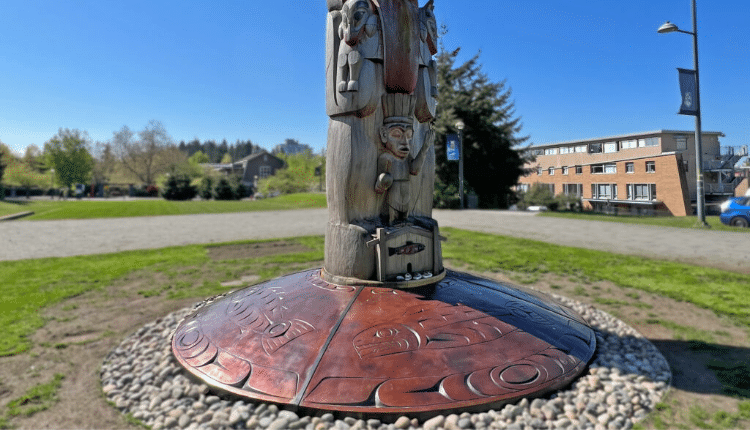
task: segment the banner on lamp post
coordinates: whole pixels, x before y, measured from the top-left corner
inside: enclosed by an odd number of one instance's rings
[[[458,161],[460,157],[459,140],[459,136],[456,134],[447,134],[447,141],[446,145],[447,161]]]
[[[680,88],[682,102],[678,114],[698,116],[698,106],[697,83],[696,74],[694,70],[678,68]]]

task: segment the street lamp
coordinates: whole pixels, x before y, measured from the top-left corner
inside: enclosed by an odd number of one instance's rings
[[[459,189],[460,205],[460,209],[464,209],[464,161],[463,138],[463,130],[465,127],[465,123],[459,119],[455,124],[456,129],[458,129],[459,133]]]
[[[697,25],[696,0],[692,0],[692,14],[693,30],[692,32],[679,29],[678,26],[668,21],[663,24],[656,32],[662,34],[674,32],[678,32],[693,35],[693,41],[694,66],[695,78],[695,104],[696,108],[695,121],[696,126],[695,137],[696,167],[696,190],[697,194],[696,201],[698,222],[697,220],[697,227],[711,227],[706,223],[705,216],[705,200],[702,161],[701,118],[700,102],[699,79],[698,44]]]

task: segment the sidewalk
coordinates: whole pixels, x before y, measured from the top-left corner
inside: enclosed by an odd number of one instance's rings
[[[195,244],[324,234],[327,221],[327,209],[309,209],[305,210],[103,219],[48,221],[7,221],[0,224],[0,260],[16,260],[34,258],[93,254]],[[525,238],[563,245],[705,265],[750,274],[750,254],[747,250],[748,234],[704,230],[685,229],[544,217],[525,212],[470,210],[460,211],[434,210],[434,217],[441,227],[453,227],[482,232]]]

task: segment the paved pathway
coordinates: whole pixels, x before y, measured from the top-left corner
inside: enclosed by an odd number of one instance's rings
[[[193,244],[324,234],[327,217],[327,209],[305,210],[125,218],[84,220],[38,221],[17,220],[0,223],[0,260],[14,260],[44,257],[60,257]],[[526,238],[559,244],[626,254],[640,255],[713,266],[750,274],[750,235],[739,233],[685,229],[544,217],[524,212],[466,210],[462,211],[435,210],[434,216],[442,227],[449,226],[471,230]]]

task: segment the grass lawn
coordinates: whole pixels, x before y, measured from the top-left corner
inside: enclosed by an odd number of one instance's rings
[[[104,218],[218,213],[300,209],[326,207],[326,194],[304,193],[280,196],[272,198],[254,201],[169,201],[161,199],[127,201],[114,198],[107,200],[100,200],[94,201],[70,199],[66,201],[54,200],[35,200],[10,202],[6,201],[0,202],[0,216],[29,211],[33,211],[34,215],[22,219],[25,220],[47,220]]]
[[[0,356],[31,355],[28,351],[32,345],[31,335],[46,324],[55,323],[44,319],[42,310],[72,298],[94,290],[108,291],[108,286],[138,283],[137,295],[157,300],[202,299],[229,290],[220,283],[236,280],[249,273],[256,275],[259,282],[320,264],[323,258],[323,236],[275,240],[238,242],[234,245],[273,246],[283,242],[291,252],[253,257],[212,258],[212,254],[228,244],[196,245],[88,256],[0,262],[0,324],[4,329],[0,335]],[[741,327],[750,328],[750,296],[746,294],[750,276],[702,267],[556,245],[535,241],[447,228],[440,231],[449,238],[443,246],[444,257],[452,267],[460,267],[477,272],[502,272],[511,274],[522,283],[532,284],[548,273],[588,286],[603,280],[629,290],[628,296],[638,297],[635,289],[695,304],[724,316]],[[14,407],[32,398],[43,406],[54,401],[54,393],[61,382],[56,374],[51,381],[42,383],[0,412],[0,428],[6,426],[10,417],[27,412]],[[747,367],[723,369],[739,385],[748,380],[747,376],[738,377],[738,372],[746,373]],[[731,426],[706,427],[714,416],[694,421],[703,428],[731,428]],[[655,421],[669,418],[671,413],[657,408]],[[743,415],[750,410],[750,402],[744,401],[741,405]],[[66,345],[49,345],[56,349]]]
[[[221,291],[220,281],[236,279],[247,269],[246,264],[254,264],[264,280],[291,271],[285,264],[318,261],[323,259],[323,237],[289,239],[303,244],[313,251],[260,258],[247,263],[227,262],[211,262],[207,256],[208,249],[218,245],[199,245],[99,255],[0,262],[0,277],[3,281],[0,297],[0,326],[5,327],[0,337],[0,355],[18,354],[28,348],[28,335],[45,323],[39,313],[41,308],[105,285],[136,271],[158,272],[170,279],[185,278],[179,275],[189,274],[190,281],[169,282],[143,292],[143,296],[164,294],[168,298],[202,297]],[[747,293],[750,276],[721,270],[670,262],[556,245],[535,241],[446,228],[442,230],[449,239],[443,247],[444,258],[463,265],[474,271],[507,271],[522,275],[528,284],[541,274],[552,273],[587,282],[607,280],[621,287],[637,289],[692,303],[726,316],[746,327],[750,327],[750,297]]]
[[[566,212],[543,212],[539,216],[586,220],[650,225],[666,227],[689,228],[695,228],[697,218],[695,216],[683,217],[667,217],[645,216],[619,215],[610,215],[598,213],[586,212],[582,213]],[[733,227],[727,226],[721,223],[718,216],[706,216],[706,222],[710,225],[712,230],[750,233],[750,229]]]

